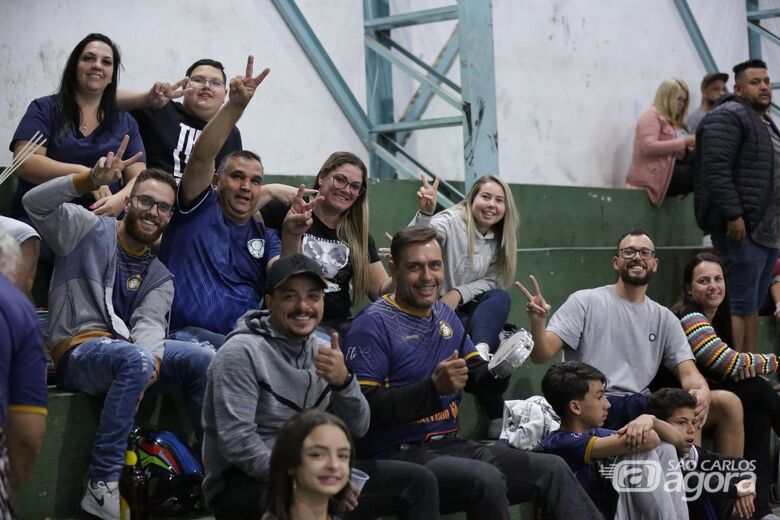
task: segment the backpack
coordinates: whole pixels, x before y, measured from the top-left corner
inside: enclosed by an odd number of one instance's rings
[[[199,458],[189,446],[170,431],[160,431],[148,428],[136,428],[131,434],[137,447],[139,463],[148,480],[150,513],[155,516],[170,516],[190,513],[202,507],[202,496],[201,485],[204,475],[204,468]]]

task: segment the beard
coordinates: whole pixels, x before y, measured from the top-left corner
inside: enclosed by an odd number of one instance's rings
[[[653,273],[648,267],[646,263],[638,261],[630,261],[620,268],[619,273],[620,278],[625,284],[635,286],[643,286],[648,285]],[[645,268],[645,273],[641,276],[635,276],[630,273],[630,269],[635,266],[641,266]]]
[[[148,233],[141,230],[139,226],[139,222],[140,218],[139,214],[131,209],[127,213],[124,220],[125,224],[125,230],[132,239],[144,244],[147,245],[154,244],[161,235],[165,228],[165,225],[163,225],[158,222],[158,227],[154,232]]]

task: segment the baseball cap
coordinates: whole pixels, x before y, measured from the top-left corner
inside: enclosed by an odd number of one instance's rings
[[[729,78],[728,74],[720,72],[710,73],[705,75],[701,83],[701,90],[705,89],[713,82],[717,80],[721,80],[722,81],[727,82]]]
[[[266,283],[266,291],[269,292],[277,288],[293,276],[300,274],[308,274],[316,279],[324,289],[329,285],[324,277],[319,264],[310,258],[300,254],[295,254],[280,258],[274,262],[269,271]]]

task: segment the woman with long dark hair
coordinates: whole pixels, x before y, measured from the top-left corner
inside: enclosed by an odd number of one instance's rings
[[[100,158],[118,149],[125,135],[131,137],[126,152],[126,158],[145,151],[136,123],[130,115],[118,110],[116,96],[121,60],[119,50],[114,42],[104,34],[92,33],[81,40],[72,51],[65,66],[58,91],[53,95],[38,98],[31,103],[19,124],[10,145],[11,151],[17,155],[38,130],[47,141],[16,172],[19,179],[18,187],[12,201],[11,215],[29,222],[21,204],[21,197],[34,186],[56,177],[90,170]],[[106,188],[77,199],[79,203],[94,210],[97,214],[114,216],[120,213],[132,187],[132,179],[146,168],[143,155],[140,160],[127,167],[124,173],[124,188],[114,187],[118,193],[113,194]]]
[[[293,417],[281,429],[271,455],[266,498],[267,511],[262,520],[332,520],[337,512],[350,483],[350,474],[354,452],[351,439],[346,426],[341,419],[328,413],[315,410],[308,410]]]
[[[769,514],[770,487],[772,482],[770,452],[770,429],[780,435],[780,398],[767,381],[759,376],[775,373],[778,368],[778,357],[774,354],[753,354],[737,352],[728,346],[731,341],[730,309],[726,296],[727,284],[722,263],[718,257],[709,253],[699,253],[684,267],[682,295],[672,310],[680,319],[699,368],[708,381],[710,388],[731,391],[739,397],[744,409],[744,458],[755,462],[756,486],[756,519]]]

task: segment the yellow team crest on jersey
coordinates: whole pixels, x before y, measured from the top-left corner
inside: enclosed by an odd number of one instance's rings
[[[450,338],[453,334],[453,330],[451,326],[442,320],[440,320],[439,323],[439,331],[440,335],[446,339]]]
[[[127,286],[127,290],[132,291],[137,291],[141,284],[142,279],[140,275],[137,274],[128,278],[126,286]]]

